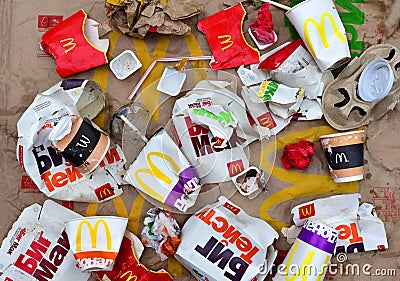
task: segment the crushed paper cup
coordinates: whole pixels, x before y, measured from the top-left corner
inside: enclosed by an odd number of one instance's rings
[[[384,98],[390,91],[392,87],[394,80],[394,76],[393,71],[391,67],[387,61],[381,58],[379,58],[370,62],[361,73],[358,83],[358,93],[362,100],[372,102]]]
[[[296,240],[290,249],[282,264],[279,265],[280,269],[272,280],[277,281],[284,281],[290,279],[298,279],[314,281],[323,280],[327,271],[328,265],[332,257],[338,238],[338,232],[332,228],[321,223],[309,220],[306,223],[301,230]]]
[[[103,281],[120,281],[124,280],[129,281],[172,281],[173,277],[169,273],[162,269],[158,271],[154,271],[147,268],[139,261],[141,255],[144,248],[138,237],[127,231],[122,241],[120,249],[115,263],[113,267],[112,271],[99,271],[95,274]]]
[[[46,200],[42,205],[34,204],[25,208],[12,226],[12,228],[2,242],[0,250],[0,280],[8,281],[13,280],[17,281],[21,280],[26,281],[44,280],[61,281],[69,280],[78,281],[86,281],[90,278],[90,274],[81,272],[76,266],[76,261],[70,249],[70,244],[65,229],[64,221],[71,219],[80,218],[80,215],[50,200]]]
[[[59,121],[66,116],[78,116],[92,120],[104,108],[104,94],[100,86],[93,81],[76,79],[68,79],[58,83],[49,89],[37,95],[32,103],[20,118],[17,125],[18,133],[18,139],[16,151],[17,157],[21,166],[35,183],[39,190],[49,197],[55,199],[70,201],[98,203],[109,200],[121,194],[123,190],[119,186],[124,184],[122,175],[125,171],[124,165],[126,159],[119,145],[110,144],[109,148],[97,168],[90,174],[83,174],[52,148],[49,136]]]
[[[181,242],[174,257],[180,262],[199,280],[222,281],[240,280],[244,281],[259,280],[264,280],[272,266],[277,254],[272,245],[275,239],[279,237],[278,233],[267,223],[261,219],[250,216],[242,209],[224,197],[220,197],[218,202],[206,206],[188,219],[182,229]]]
[[[111,70],[114,74],[119,80],[123,80],[125,79],[143,66],[133,51],[129,50],[125,50],[111,61],[109,65]]]
[[[334,181],[338,183],[355,181],[363,179],[364,166],[364,140],[365,136],[364,131],[351,131],[347,132],[327,135],[320,136],[320,140],[326,157],[328,161],[329,170]]]
[[[49,139],[53,148],[55,148],[68,162],[77,167],[82,174],[91,173],[101,162],[110,146],[110,139],[106,134],[94,128],[90,122],[85,120],[78,116],[63,116],[58,122],[49,135]]]
[[[341,65],[350,60],[350,52],[345,30],[335,6],[332,0],[327,0],[322,2],[317,0],[307,0],[298,4],[285,13],[288,18],[295,28],[322,71],[325,71],[337,68]]]
[[[98,23],[95,21],[87,18],[87,14],[84,10],[80,10],[43,34],[40,46],[43,50],[51,54],[56,61],[57,66],[56,71],[61,77],[65,77],[108,63],[106,52],[109,46],[109,39],[99,39],[97,27]]]
[[[360,194],[355,193],[351,194],[336,195],[307,202],[294,207],[291,211],[293,215],[293,221],[295,225],[290,228],[300,227],[309,220],[319,221],[336,229],[339,233],[335,254],[342,253],[350,253],[379,250],[383,250],[388,248],[388,243],[384,223],[378,218],[373,205],[364,202],[360,206],[359,198],[361,198]]]
[[[167,94],[171,96],[175,96],[179,94],[186,79],[186,74],[184,70],[180,71],[177,70],[173,68],[168,68],[168,67],[164,69],[164,70],[157,87],[157,90]]]
[[[162,129],[151,138],[147,144],[139,154],[135,161],[131,164],[124,178],[126,182],[160,202],[184,212],[189,208],[194,205],[200,190],[201,185],[197,173],[168,134]]]
[[[88,272],[102,270],[112,270],[116,258],[119,251],[126,228],[128,222],[127,218],[108,216],[93,216],[76,219],[66,221],[66,233],[67,233],[71,249],[77,262],[77,266],[84,272]]]

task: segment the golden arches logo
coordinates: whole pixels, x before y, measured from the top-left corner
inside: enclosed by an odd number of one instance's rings
[[[135,177],[140,186],[151,196],[161,202],[163,202],[163,197],[155,191],[143,181],[139,175],[142,173],[145,173],[153,176],[157,179],[162,181],[169,185],[174,181],[169,177],[154,164],[152,160],[152,156],[154,157],[158,157],[167,161],[170,163],[175,172],[179,173],[179,167],[176,163],[173,158],[160,152],[149,152],[146,157],[147,162],[150,169],[146,168],[138,169],[135,173]]]
[[[321,16],[320,23],[318,23],[315,19],[311,18],[308,18],[304,23],[303,30],[304,28],[304,35],[306,43],[310,50],[313,56],[316,56],[316,54],[311,41],[309,32],[309,28],[308,28],[310,23],[315,26],[316,29],[322,41],[324,48],[329,48],[330,46],[327,40],[325,29],[325,18],[328,18],[331,24],[333,30],[335,34],[339,39],[339,40],[343,42],[347,42],[347,40],[345,36],[340,32],[337,24],[335,20],[332,15],[327,12],[324,12]]]
[[[77,229],[76,240],[76,249],[78,252],[82,250],[82,231],[83,225],[86,225],[88,229],[90,235],[92,248],[97,248],[97,237],[99,225],[102,224],[104,228],[106,239],[106,244],[107,250],[111,250],[112,249],[112,245],[110,229],[107,223],[104,219],[98,219],[95,224],[93,228],[91,224],[88,220],[82,220],[79,224]]]
[[[132,271],[127,271],[119,277],[119,279],[123,279],[124,277],[128,275],[128,278],[124,280],[127,281],[131,281],[129,280],[135,281],[137,280],[137,276],[135,275],[133,275]]]
[[[220,44],[223,46],[222,49],[224,51],[229,48],[233,45],[233,43],[231,35],[222,35],[218,36],[218,39],[225,39],[224,41],[220,41]]]
[[[63,52],[66,54],[75,48],[77,44],[75,43],[73,38],[65,38],[67,39],[60,40],[60,43],[68,42],[64,44],[61,46],[64,48],[70,47],[68,49]]]

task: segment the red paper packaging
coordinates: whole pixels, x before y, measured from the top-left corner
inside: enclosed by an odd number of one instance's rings
[[[242,26],[246,12],[241,3],[217,13],[198,22],[198,29],[205,33],[209,45],[215,60],[210,63],[212,69],[217,70],[233,68],[243,65],[247,65],[257,63],[260,61],[260,56],[259,52],[247,43],[244,38]]]
[[[43,34],[40,46],[43,50],[49,53],[55,58],[57,66],[56,71],[61,77],[65,77],[108,63],[106,53],[108,46],[108,39],[99,40],[94,25],[96,22],[87,18],[86,11],[80,10]]]

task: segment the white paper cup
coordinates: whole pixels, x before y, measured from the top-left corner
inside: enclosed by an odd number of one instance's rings
[[[379,58],[370,62],[365,68],[361,74],[359,79],[358,88],[358,93],[362,100],[370,102],[382,99],[388,94],[392,87],[394,79],[394,75],[391,67],[387,61],[381,58]]]
[[[297,31],[322,71],[327,71],[338,67],[350,59],[350,52],[346,36],[346,33],[335,6],[332,0],[307,0],[295,6],[285,13]]]
[[[365,136],[364,131],[351,131],[348,132],[326,135],[320,137],[321,144],[328,161],[328,163],[331,175],[334,181],[338,183],[355,181],[363,179],[364,151],[364,138]]]
[[[119,251],[126,228],[128,220],[127,218],[108,216],[93,216],[70,220],[66,222],[66,230],[70,244],[70,248],[77,262],[77,266],[84,272],[89,272],[103,270],[107,271],[112,270],[115,260]]]

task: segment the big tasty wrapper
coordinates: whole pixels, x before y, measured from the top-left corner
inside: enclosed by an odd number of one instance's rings
[[[194,215],[189,218],[182,229],[181,238],[181,242],[175,256],[198,280],[223,281],[239,281],[264,280],[274,261],[277,255],[272,245],[273,241],[279,237],[272,227],[263,220],[250,216],[237,206],[224,197],[220,197],[218,202],[210,205],[206,206]]]
[[[38,204],[34,204],[24,209],[18,219],[13,225],[7,236],[3,241],[0,250],[0,280],[5,281],[28,281],[41,280],[62,281],[66,280],[81,281],[88,281],[90,274],[81,272],[76,266],[76,261],[70,249],[70,245],[65,228],[65,221],[71,219],[80,218],[80,215],[50,200],[46,200],[42,206]]]

